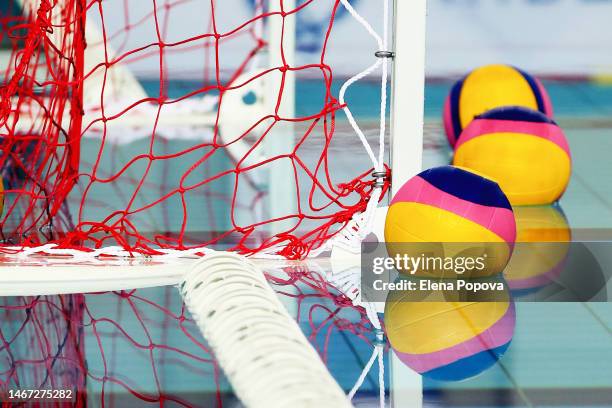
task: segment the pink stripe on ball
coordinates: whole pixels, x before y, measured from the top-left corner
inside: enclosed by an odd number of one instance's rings
[[[545,88],[541,82],[541,81],[536,78],[534,78],[535,81],[540,93],[543,102],[544,108],[544,112],[549,118],[553,118],[554,113],[553,110],[553,106],[550,98]]]
[[[443,119],[444,127],[446,135],[450,145],[454,146],[456,142],[456,138],[454,133],[453,124],[451,113],[451,100],[450,95],[446,99],[444,104]]]
[[[564,134],[560,127],[552,124],[520,121],[485,119],[476,119],[470,123],[464,131],[458,141],[456,148],[457,149],[462,145],[475,138],[489,134],[500,133],[517,133],[524,134],[545,139],[555,144],[565,151],[567,155],[571,158],[570,149]]]
[[[512,279],[512,276],[506,276],[508,287],[512,290],[532,289],[534,288],[543,287],[553,282],[557,282],[567,263],[567,255],[560,263],[556,265],[550,270],[542,274],[522,279]]]

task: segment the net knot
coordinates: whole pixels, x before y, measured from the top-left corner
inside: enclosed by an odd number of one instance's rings
[[[337,185],[341,191],[341,196],[347,196],[354,192],[362,193],[365,187],[367,187],[368,183],[363,181],[361,178],[357,178],[347,183],[341,183]],[[360,194],[363,196],[368,194]]]
[[[353,208],[337,213],[334,218],[334,223],[347,223],[352,220],[355,213],[359,211],[362,207],[358,204],[355,208]]]
[[[253,226],[244,227],[238,226],[236,226],[235,229],[236,232],[244,236],[248,236],[252,234],[255,229]]]
[[[307,255],[309,251],[309,247],[302,240],[295,236],[291,235],[286,235],[283,237],[285,241],[289,241],[283,249],[279,251],[279,254],[289,260],[298,260],[302,259]]]
[[[352,300],[344,294],[341,294],[333,298],[335,306],[344,307],[351,307],[353,304]]]

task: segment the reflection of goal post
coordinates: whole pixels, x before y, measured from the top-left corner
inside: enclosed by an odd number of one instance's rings
[[[395,1],[394,22],[389,30],[389,3],[382,0],[385,24],[374,30],[367,16],[360,16],[347,0],[341,0],[329,9],[320,54],[302,62],[296,57],[295,34],[300,14],[319,3],[290,0],[256,0],[253,15],[243,22],[222,23],[218,17],[230,2],[154,2],[118,24],[105,13],[117,3],[131,14],[137,10],[126,0],[110,2],[19,0],[26,12],[21,28],[12,33],[26,48],[14,48],[0,94],[0,126],[5,209],[1,220],[2,250],[25,264],[20,273],[31,273],[32,295],[42,271],[26,264],[44,262],[68,274],[57,274],[42,291],[92,290],[93,263],[111,263],[102,290],[186,282],[182,291],[199,324],[207,328],[213,325],[203,313],[207,301],[218,293],[203,297],[207,269],[233,270],[238,278],[251,271],[231,256],[224,258],[213,250],[227,249],[256,257],[302,259],[310,255],[328,256],[336,246],[355,253],[361,240],[373,229],[379,201],[383,201],[390,186],[385,151],[387,68],[394,56],[390,142],[394,190],[421,169],[425,54],[425,0]],[[344,8],[377,46],[368,51],[370,67],[339,85],[333,74],[334,67],[326,53],[333,42],[336,9]],[[344,99],[347,89],[365,76],[380,72],[381,113],[375,136],[365,134]],[[394,360],[393,397],[397,406],[417,406],[420,402],[420,379]],[[200,59],[204,67],[196,80],[182,74],[182,64]],[[212,3],[207,22],[192,26],[183,20]],[[311,77],[314,85],[302,95],[296,95],[296,77]],[[332,164],[345,150],[352,160],[350,166]],[[340,137],[336,128],[345,118],[354,119],[344,125],[352,135]],[[225,55],[235,51],[229,70],[224,70]],[[316,100],[313,106],[302,107],[300,98]],[[200,266],[192,267],[190,259],[205,256]],[[327,384],[330,395],[339,396],[337,386]],[[70,267],[80,262],[78,282]],[[146,71],[145,61],[153,62],[154,72]],[[348,146],[366,147],[357,155]],[[310,368],[319,373],[323,366],[315,362]],[[248,401],[250,391],[236,387]],[[177,19],[174,13],[184,7],[188,10]],[[148,260],[133,267],[133,259]],[[260,278],[250,285],[265,285]],[[394,47],[386,39],[393,33]],[[214,339],[220,332],[206,333]]]

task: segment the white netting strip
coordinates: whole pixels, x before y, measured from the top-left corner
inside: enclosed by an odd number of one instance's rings
[[[241,401],[248,407],[349,407],[350,403],[296,323],[283,306],[259,269],[245,258],[234,254],[214,253],[197,262],[190,270],[181,286],[181,291],[188,307]]]
[[[371,303],[365,303],[364,305],[369,319],[373,325],[375,329],[376,336],[374,348],[371,356],[358,379],[348,395],[351,401],[360,388],[368,374],[373,366],[375,361],[378,363],[379,401],[379,408],[385,408],[385,402],[384,363],[384,350],[385,346],[384,333],[375,308]]]
[[[362,143],[373,164],[376,176],[384,174],[385,145],[387,105],[387,89],[389,74],[388,60],[380,57],[376,62],[344,83],[340,90],[339,99],[341,104],[345,105],[345,95],[350,86],[366,77],[381,67],[381,87],[380,114],[378,146],[378,156],[374,153],[364,133],[347,105],[344,110],[349,122]],[[352,218],[351,222],[325,245],[312,255],[316,255],[337,246],[347,249],[354,253],[359,253],[361,243],[372,230],[378,205],[382,192],[382,187],[376,187],[371,196],[366,209],[363,213],[357,214]],[[376,338],[372,355],[349,394],[349,399],[353,398],[365,380],[376,360],[378,362],[379,402],[380,408],[385,408],[384,359],[384,333],[374,306],[370,303],[363,303],[369,319],[376,331]],[[342,4],[357,22],[358,21],[375,40],[379,48],[378,51],[389,51],[388,35],[390,21],[388,0],[383,0],[383,36],[378,35],[371,25],[355,10],[347,0],[341,0]],[[354,275],[345,289],[352,289],[346,292],[351,299],[356,299],[355,289],[360,285],[354,281],[359,278]],[[377,176],[377,182],[382,183],[383,179]]]

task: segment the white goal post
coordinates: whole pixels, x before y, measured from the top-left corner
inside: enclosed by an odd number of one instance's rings
[[[394,53],[391,114],[390,146],[392,175],[392,194],[396,193],[403,184],[422,170],[424,121],[426,30],[427,0],[394,0],[394,18],[393,31]],[[423,406],[422,381],[421,376],[402,363],[392,351],[390,355],[391,385],[391,403],[394,408],[407,407],[419,407]]]
[[[393,176],[392,193],[394,194],[408,179],[422,171],[425,86],[426,21],[427,7],[427,0],[394,0],[394,17],[393,32],[395,57],[393,67],[392,103],[391,108],[391,138],[390,142]]]

